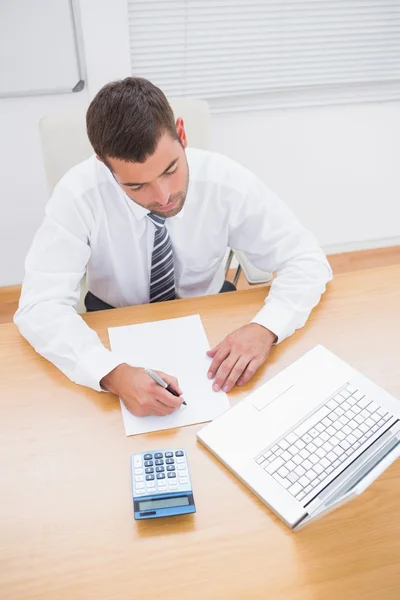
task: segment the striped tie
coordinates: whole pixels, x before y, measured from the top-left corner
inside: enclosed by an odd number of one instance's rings
[[[165,226],[165,218],[159,216],[149,212],[147,216],[156,228],[155,232],[151,271],[150,288],[150,303],[176,299],[173,257],[172,247],[167,228]]]

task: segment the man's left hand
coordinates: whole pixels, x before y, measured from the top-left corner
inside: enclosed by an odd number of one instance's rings
[[[222,388],[224,392],[229,392],[235,384],[240,385],[246,384],[266,359],[270,351],[272,345],[277,339],[275,334],[261,325],[254,323],[250,323],[229,334],[223,341],[207,352],[207,355],[213,358],[208,374],[209,379],[216,377],[213,386],[213,390],[217,391]]]

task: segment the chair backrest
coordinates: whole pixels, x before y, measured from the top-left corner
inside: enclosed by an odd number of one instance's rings
[[[41,143],[47,182],[49,191],[51,194],[56,184],[70,168],[92,155],[93,151],[86,133],[85,111],[71,111],[43,117],[40,121],[39,126]],[[189,146],[208,150],[210,143],[210,118],[209,107],[206,101],[194,99],[178,98],[169,101],[174,112],[175,118],[182,117],[184,120]]]

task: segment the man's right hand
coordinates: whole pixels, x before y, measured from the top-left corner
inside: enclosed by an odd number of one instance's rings
[[[124,404],[129,411],[136,416],[144,416],[155,415],[159,416],[170,414],[179,409],[183,401],[182,393],[176,378],[164,373],[160,371],[154,371],[181,396],[175,396],[158,384],[147,374],[143,368],[133,367],[125,363],[118,366],[100,381],[100,385],[108,391],[117,395],[123,400]]]

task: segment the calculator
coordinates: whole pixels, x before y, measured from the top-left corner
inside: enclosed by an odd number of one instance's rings
[[[178,448],[149,451],[132,455],[131,460],[132,483],[134,510],[134,518],[138,520],[187,514],[196,512],[190,479],[186,454],[184,450]]]

